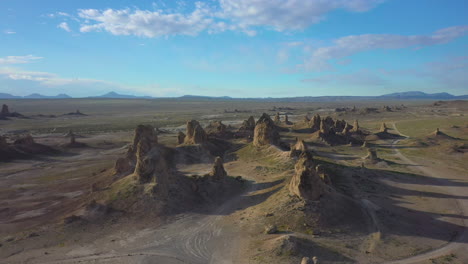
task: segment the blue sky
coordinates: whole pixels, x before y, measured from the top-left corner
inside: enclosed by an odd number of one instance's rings
[[[234,0],[176,1],[85,0],[77,1],[47,0],[0,0],[0,92],[25,95],[37,92],[46,95],[64,93],[78,97],[103,94],[112,91],[128,94],[158,96],[179,96],[183,94],[243,97],[276,97],[342,95],[374,95],[413,90],[428,92],[447,92],[457,95],[468,94],[468,1],[464,0],[265,0]]]

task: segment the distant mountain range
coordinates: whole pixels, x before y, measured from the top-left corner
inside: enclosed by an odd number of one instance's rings
[[[0,99],[64,99],[73,98],[66,94],[59,94],[55,96],[47,96],[36,93],[31,94],[26,96],[17,96],[5,93],[0,93]]]
[[[227,96],[218,97],[191,95],[186,95],[178,97],[169,98],[160,98],[163,99],[168,99],[186,101],[231,101],[235,100],[254,101],[266,101],[289,102],[319,102],[369,100],[464,100],[468,99],[468,95],[455,96],[448,93],[436,93],[430,94],[418,91],[411,91],[407,92],[387,94],[379,96],[311,96],[295,97],[273,98],[270,97],[266,98],[235,98]],[[26,96],[16,96],[5,93],[0,93],[0,99],[68,99],[73,98],[66,94],[61,94],[54,96],[47,96],[36,93]],[[156,99],[155,97],[147,96],[140,96],[120,94],[113,91],[100,96],[91,96],[86,98],[131,99]]]

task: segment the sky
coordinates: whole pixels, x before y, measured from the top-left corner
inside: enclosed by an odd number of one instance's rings
[[[132,0],[82,0],[78,1],[48,0],[0,0],[0,92],[23,96],[33,93],[52,95],[64,93],[74,97],[96,96],[112,91],[125,94],[171,97],[185,95],[248,97],[285,97],[304,96],[379,95],[403,91],[446,92],[456,95],[468,94],[468,1],[464,0],[212,0],[199,1],[179,0],[154,1]]]

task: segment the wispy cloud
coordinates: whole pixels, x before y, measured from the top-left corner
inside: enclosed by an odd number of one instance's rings
[[[76,16],[61,12],[47,15],[52,18],[63,17],[79,21],[81,32],[105,31],[115,35],[132,35],[152,38],[156,37],[180,35],[194,36],[204,32],[212,34],[228,31],[239,31],[251,36],[255,36],[260,28],[282,32],[302,30],[325,19],[326,14],[337,9],[342,9],[352,12],[365,12],[385,1],[383,0],[291,0],[218,0],[204,3],[198,1],[193,4],[187,1],[178,1],[175,8],[168,8],[164,3],[154,4],[154,10],[127,9],[107,9],[103,10],[93,9],[80,9]]]
[[[43,57],[40,57],[32,55],[28,55],[24,56],[8,56],[1,58],[0,59],[0,64],[22,64],[31,63],[38,60],[43,59]]]
[[[8,35],[12,34],[16,34],[16,32],[12,30],[6,30],[5,29],[4,34],[10,34]]]
[[[326,84],[334,84],[350,86],[381,86],[388,85],[389,81],[383,78],[376,73],[370,70],[362,69],[353,73],[341,74],[329,74],[316,77],[301,80],[301,82],[307,83]]]
[[[367,51],[381,49],[399,49],[413,47],[420,47],[429,46],[447,43],[468,33],[468,26],[453,26],[455,27],[444,28],[436,31],[430,35],[413,35],[407,36],[403,35],[381,34],[375,34],[353,35],[340,38],[335,40],[331,46],[323,47],[315,49],[310,57],[306,58],[304,62],[300,67],[308,71],[314,71],[327,70],[331,68],[330,60],[337,59],[342,59],[355,54]]]
[[[79,96],[88,96],[96,92],[101,93],[112,91],[134,94],[135,93],[144,95],[161,96],[171,96],[183,94],[183,89],[180,87],[163,87],[160,85],[152,83],[143,85],[127,85],[103,80],[83,78],[66,78],[54,73],[35,71],[29,71],[17,68],[8,67],[0,68],[0,84],[2,81],[9,81],[10,86],[17,84],[20,89],[27,87],[28,93],[33,89],[42,90],[46,89],[52,91],[57,91]]]
[[[60,23],[57,27],[62,29],[68,32],[71,32],[71,30],[67,22],[64,22]]]

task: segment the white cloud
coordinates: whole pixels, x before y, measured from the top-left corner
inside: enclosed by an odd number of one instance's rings
[[[468,26],[456,26],[452,27],[441,29],[430,35],[413,35],[407,36],[403,35],[381,34],[375,34],[353,35],[340,38],[335,40],[333,45],[327,47],[323,47],[315,49],[310,57],[305,60],[301,67],[306,70],[326,70],[331,68],[329,61],[335,59],[340,59],[362,52],[379,49],[398,49],[412,47],[421,47],[447,43],[459,37],[466,35],[468,31]]]
[[[24,64],[33,62],[44,58],[36,56],[31,55],[27,55],[25,56],[8,56],[1,58],[0,59],[0,64]]]
[[[22,90],[24,94],[40,91],[46,89],[52,93],[66,93],[75,96],[81,96],[98,95],[112,91],[116,91],[121,93],[160,96],[165,96],[182,95],[184,90],[180,87],[163,87],[157,84],[133,85],[126,85],[118,83],[95,79],[77,78],[65,78],[53,73],[23,70],[18,68],[4,67],[0,69],[0,85],[6,87],[16,94]]]
[[[53,18],[62,17],[78,20],[81,25],[80,32],[105,31],[115,35],[133,35],[153,38],[163,36],[184,35],[195,36],[202,32],[207,32],[211,34],[232,30],[239,31],[254,37],[258,32],[259,26],[278,31],[291,31],[302,30],[324,19],[326,14],[337,9],[343,9],[353,12],[364,12],[383,2],[384,0],[258,0],[218,0],[205,3],[195,2],[191,11],[189,11],[189,1],[176,1],[176,8],[170,9],[163,3],[153,4],[154,10],[126,9],[108,9],[104,10],[90,9],[79,9],[76,17],[67,13],[56,13],[48,15]]]
[[[237,25],[241,28],[247,28],[253,26],[265,26],[270,27],[277,31],[298,30],[302,30],[321,21],[327,13],[336,9],[345,9],[349,11],[360,12],[366,11],[383,2],[382,0],[284,0],[219,0],[220,4],[222,10],[220,16],[233,21]]]
[[[71,30],[67,22],[64,22],[60,23],[57,27],[62,29],[68,32],[71,32]]]
[[[16,34],[16,32],[12,30],[5,30],[4,33],[7,34]]]
[[[108,9],[103,11],[92,9],[79,10],[79,17],[89,21],[92,23],[81,25],[80,32],[102,31],[103,30],[115,35],[132,35],[148,37],[155,37],[177,35],[185,35],[194,36],[207,29],[213,23],[212,19],[207,17],[209,14],[209,8],[198,1],[195,6],[195,10],[191,13],[187,14],[175,13],[166,13],[161,10],[154,11],[134,10],[127,9],[121,10]]]

